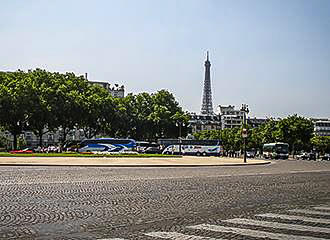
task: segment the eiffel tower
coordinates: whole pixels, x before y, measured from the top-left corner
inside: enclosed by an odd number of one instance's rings
[[[206,115],[214,115],[212,103],[212,93],[211,88],[210,69],[211,65],[209,59],[209,53],[207,50],[207,58],[204,65],[205,67],[205,76],[203,93],[203,97],[201,110],[201,114]]]

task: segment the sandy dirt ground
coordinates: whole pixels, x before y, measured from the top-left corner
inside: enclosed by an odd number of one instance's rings
[[[247,163],[244,163],[242,158],[211,157],[204,157],[184,156],[181,158],[161,158],[157,157],[153,158],[148,158],[118,157],[73,157],[18,157],[0,157],[0,165],[6,165],[10,164],[17,165],[64,165],[64,166],[71,165],[92,165],[119,166],[123,165],[131,166],[140,165],[142,166],[147,165],[166,166],[171,165],[175,166],[184,165],[234,165],[265,164],[270,162],[268,161],[253,159],[247,159]]]

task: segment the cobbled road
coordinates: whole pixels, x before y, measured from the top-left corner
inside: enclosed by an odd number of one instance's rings
[[[151,239],[256,239],[260,238],[275,239],[330,239],[330,162],[281,160],[268,165],[256,166],[232,167],[137,168],[87,167],[0,167],[0,239],[76,239],[91,239],[96,240]]]

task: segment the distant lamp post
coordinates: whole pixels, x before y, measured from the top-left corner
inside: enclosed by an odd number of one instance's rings
[[[246,116],[249,112],[248,105],[246,104],[242,104],[240,111],[244,112],[243,113],[243,121],[242,123],[243,127],[242,132],[244,155],[244,163],[248,162],[247,161],[246,156],[246,138],[248,137],[247,122]]]
[[[182,141],[181,137],[182,133],[182,127],[186,125],[185,124],[183,121],[177,121],[176,124],[177,128],[178,126],[179,132],[179,137],[178,135],[179,141],[179,154],[182,155]]]

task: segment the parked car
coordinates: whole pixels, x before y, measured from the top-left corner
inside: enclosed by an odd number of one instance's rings
[[[10,153],[13,154],[29,154],[33,153],[33,150],[29,148],[24,148],[26,149],[18,150],[11,150]]]
[[[299,153],[296,157],[298,158],[296,159],[307,160],[316,160],[316,154],[312,152],[308,153],[304,152],[300,154]]]
[[[161,151],[159,147],[148,147],[143,151],[142,152],[142,153],[151,154],[161,154]]]
[[[316,160],[316,154],[311,152],[312,153],[308,153],[308,160]]]
[[[327,153],[322,156],[321,157],[322,160],[330,160],[330,154],[328,153]]]
[[[254,158],[256,154],[255,153],[254,151],[247,151],[246,154],[247,158]]]
[[[296,156],[297,159],[306,160],[308,159],[308,153],[304,152],[301,153],[297,155]]]

